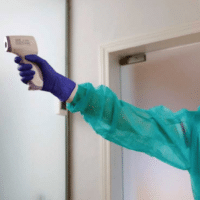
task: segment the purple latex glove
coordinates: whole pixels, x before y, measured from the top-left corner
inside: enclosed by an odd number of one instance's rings
[[[76,85],[76,83],[66,77],[62,76],[62,75],[57,73],[47,62],[47,61],[43,59],[36,55],[29,55],[25,56],[26,61],[27,60],[37,64],[40,68],[42,72],[43,76],[43,80],[44,82],[42,90],[45,91],[50,92],[57,97],[63,102],[67,100],[70,96],[74,89]],[[18,70],[20,71],[20,76],[22,77],[21,81],[26,84],[31,80],[32,80],[35,73],[32,69],[32,65],[20,63],[22,59],[19,57],[15,57],[15,63],[19,64]]]

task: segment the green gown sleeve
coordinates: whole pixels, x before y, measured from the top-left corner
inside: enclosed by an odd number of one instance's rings
[[[96,133],[100,135],[104,138],[116,144],[131,150],[134,150],[139,152],[143,152],[160,160],[170,165],[183,170],[188,170],[190,167],[190,131],[189,120],[192,116],[190,111],[183,109],[175,113],[163,106],[159,106],[146,110],[136,107],[119,99],[113,91],[104,85],[94,88],[91,83],[85,83],[83,84],[79,84],[77,92],[72,102],[67,104],[67,108],[71,113],[80,112],[86,122],[89,123]]]

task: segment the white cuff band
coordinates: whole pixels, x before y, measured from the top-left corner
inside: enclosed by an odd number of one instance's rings
[[[76,86],[70,96],[66,102],[69,103],[71,103],[73,100],[75,96],[78,89],[78,84],[76,84]]]

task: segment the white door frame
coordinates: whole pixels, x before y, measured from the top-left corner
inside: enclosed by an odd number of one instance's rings
[[[101,45],[100,50],[99,79],[99,83],[108,87],[117,94],[118,98],[122,99],[121,98],[120,79],[120,69],[119,60],[121,57],[138,53],[147,53],[151,52],[185,45],[200,42],[200,21],[178,25],[164,29],[158,30],[156,32],[144,35],[137,36],[103,45]],[[101,156],[102,162],[102,200],[123,200],[123,188],[122,165],[122,147],[121,147],[102,138],[101,137],[102,143],[102,158]]]

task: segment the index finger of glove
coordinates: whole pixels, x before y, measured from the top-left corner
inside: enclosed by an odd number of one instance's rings
[[[22,59],[19,57],[15,57],[15,61],[14,59],[15,63],[19,64]]]

